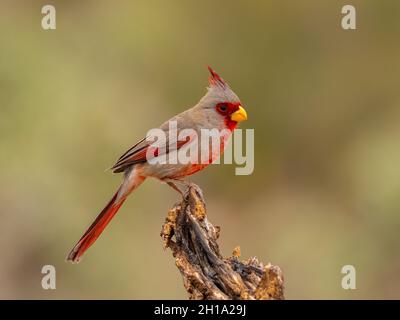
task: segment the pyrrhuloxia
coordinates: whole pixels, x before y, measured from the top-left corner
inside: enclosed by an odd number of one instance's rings
[[[218,74],[209,67],[210,74],[208,91],[195,106],[177,115],[161,125],[160,129],[166,133],[167,140],[163,143],[168,147],[150,151],[160,157],[161,149],[168,156],[190,146],[191,143],[198,143],[189,138],[183,141],[176,139],[175,144],[170,142],[169,133],[171,120],[176,122],[177,134],[184,129],[192,129],[200,135],[201,129],[214,129],[223,130],[228,133],[222,136],[219,151],[207,149],[209,161],[205,163],[192,162],[186,163],[150,163],[148,159],[149,149],[153,144],[145,138],[136,144],[121,156],[112,168],[113,172],[124,172],[123,181],[116,193],[83,235],[68,255],[67,260],[74,262],[78,262],[87,249],[93,244],[122,205],[130,193],[134,190],[148,177],[154,177],[167,183],[179,191],[174,182],[205,168],[208,164],[212,163],[224,150],[226,141],[239,122],[247,119],[247,115],[238,97]],[[203,148],[198,144],[198,148]]]

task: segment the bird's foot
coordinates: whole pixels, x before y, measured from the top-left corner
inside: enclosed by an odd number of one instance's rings
[[[192,183],[189,183],[188,191],[190,192],[190,189],[192,189],[196,192],[199,197],[203,202],[204,204],[204,198],[202,189],[196,184]]]
[[[175,181],[167,180],[166,183],[176,191],[181,194],[182,198],[186,197],[185,196],[185,195],[181,189],[176,185]]]
[[[196,191],[195,192],[204,203],[204,198],[203,193],[200,187],[194,183],[189,181],[177,179],[169,179],[164,181],[176,191],[180,193],[183,199],[187,199],[188,193],[192,190]],[[179,185],[183,186],[184,190],[183,192],[182,189],[177,186]]]

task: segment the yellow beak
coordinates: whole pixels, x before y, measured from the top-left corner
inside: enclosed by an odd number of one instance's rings
[[[239,106],[239,109],[233,113],[231,114],[230,119],[234,121],[239,122],[247,120],[247,114],[245,110],[242,106]]]

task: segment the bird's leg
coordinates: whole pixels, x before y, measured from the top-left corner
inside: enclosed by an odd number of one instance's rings
[[[169,179],[164,181],[166,182],[166,183],[176,191],[180,193],[183,198],[184,198],[184,192],[183,194],[182,190],[180,190],[176,184],[175,185],[176,180]]]
[[[204,198],[203,193],[199,186],[193,183],[188,180],[178,179],[165,179],[164,181],[171,187],[176,191],[179,192],[184,199],[188,192],[189,192],[190,188],[194,188],[196,192],[202,201],[204,202]],[[183,192],[177,185],[177,184],[181,184],[185,187],[185,191]]]
[[[188,181],[187,181],[180,179],[174,179],[170,178],[164,180],[168,185],[181,194],[183,198],[185,198],[185,194],[187,193],[189,189],[192,184]],[[185,189],[183,192],[182,189],[177,186],[182,184]]]
[[[189,192],[190,188],[194,188],[197,193],[203,202],[204,202],[204,198],[203,193],[199,186],[195,184],[188,180],[178,179],[175,180],[175,181],[184,185],[186,189],[185,193]]]
[[[187,192],[192,185],[192,183],[188,180],[179,179],[175,179],[176,183],[183,185],[183,186],[186,190],[184,191]]]

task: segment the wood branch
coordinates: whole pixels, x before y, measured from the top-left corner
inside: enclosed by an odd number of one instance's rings
[[[170,248],[175,259],[175,263],[182,275],[185,289],[187,290],[190,299],[198,299],[203,300],[214,299],[225,300],[229,299],[250,300],[259,300],[284,299],[284,284],[283,275],[279,267],[269,264],[265,265],[256,258],[240,261],[240,247],[235,248],[231,257],[223,258],[217,243],[220,231],[220,227],[214,227],[207,218],[205,204],[201,189],[195,185],[191,184],[184,196],[182,202],[178,203],[169,211],[161,231],[164,248]]]

